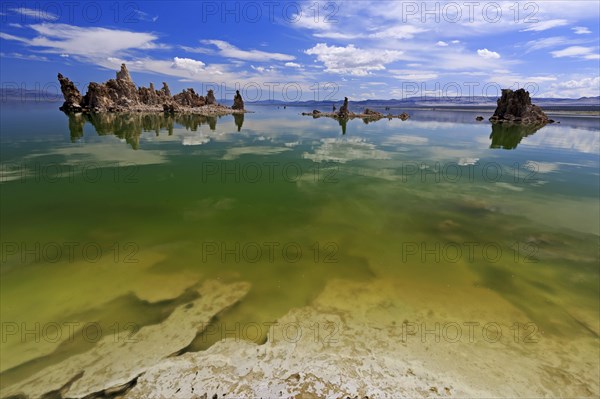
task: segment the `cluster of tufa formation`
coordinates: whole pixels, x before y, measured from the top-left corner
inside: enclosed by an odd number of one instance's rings
[[[349,110],[349,100],[345,96],[343,104],[336,113],[336,108],[333,104],[333,112],[327,113],[315,109],[310,113],[302,113],[302,115],[309,116],[313,116],[314,118],[325,117],[335,118],[341,121],[349,120],[357,118],[363,119],[366,123],[379,120],[385,118],[389,119],[398,118],[404,121],[409,118],[409,114],[405,112],[398,115],[394,115],[390,113],[386,115],[380,112],[367,108],[361,113],[354,113]],[[390,108],[387,106],[386,110]]]
[[[231,108],[223,106],[217,103],[213,90],[208,90],[206,97],[199,95],[191,88],[185,90],[178,94],[172,96],[167,83],[163,82],[163,87],[158,91],[151,82],[149,87],[137,87],[132,80],[126,65],[122,63],[120,71],[116,72],[116,79],[111,79],[101,84],[93,82],[89,83],[87,92],[83,97],[72,81],[59,73],[58,78],[65,101],[60,109],[66,112],[108,112],[131,111],[163,111],[172,113],[177,112],[197,112],[197,108],[208,106],[209,110],[204,108],[199,112],[212,113],[225,113],[244,112],[244,103],[238,91],[234,100],[234,106]]]
[[[508,89],[503,89],[501,98],[497,100],[497,107],[494,114],[490,119],[491,122],[496,123],[540,124],[552,123],[553,121],[549,119],[539,106],[532,104],[529,92],[521,89],[515,91]]]

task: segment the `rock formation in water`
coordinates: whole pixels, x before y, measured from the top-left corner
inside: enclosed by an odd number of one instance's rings
[[[118,80],[122,80],[131,82],[132,80],[128,70],[126,67],[127,66],[123,63],[121,66],[120,72],[119,70],[116,74],[117,81]]]
[[[163,86],[160,90],[156,90],[152,82],[148,87],[137,87],[132,80],[126,65],[122,64],[120,69],[116,74],[116,79],[111,79],[104,83],[89,82],[87,93],[83,96],[71,81],[59,73],[58,78],[65,101],[60,109],[66,112],[116,112],[123,111],[156,112],[163,111],[168,113],[187,112],[209,115],[219,115],[244,112],[243,101],[239,102],[237,108],[231,108],[223,106],[217,104],[213,91],[209,90],[206,97],[200,96],[192,89],[187,89],[172,97],[167,83],[163,81]]]
[[[165,113],[169,113],[171,114],[176,113],[180,111],[180,107],[179,106],[176,102],[172,101],[170,101],[163,104],[163,110]]]
[[[349,114],[348,102],[348,98],[346,97],[345,97],[343,105],[340,108],[338,115],[342,118],[347,118]]]
[[[141,87],[138,89],[138,93],[139,99],[142,104],[149,105],[161,105],[166,103],[171,99],[170,92],[169,88],[165,82],[163,82],[163,88],[159,90],[155,90],[153,82],[152,84],[151,82],[149,88]]]
[[[141,87],[138,89],[138,95],[140,99],[141,102],[145,104],[152,105],[158,104],[158,96],[157,92],[154,88],[153,83],[150,83],[150,87],[149,88]]]
[[[110,96],[109,90],[106,85],[93,82],[90,82],[88,86],[88,90],[82,100],[81,104],[84,109],[88,110],[97,111],[112,110],[114,104]]]
[[[216,99],[214,95],[214,93],[212,89],[209,89],[207,93],[206,100],[206,104],[211,105],[215,105],[217,104]]]
[[[377,118],[383,118],[384,116],[382,113],[366,108],[363,113],[364,115],[368,115]]]
[[[349,112],[348,98],[345,97],[343,105],[340,107],[339,112],[335,112],[336,108],[334,104],[332,108],[334,112],[322,112],[316,109],[311,112],[303,112],[302,115],[311,116],[314,118],[327,117],[339,120],[342,127],[343,133],[345,133],[346,127],[346,123],[342,124],[341,121],[351,120],[357,118],[362,118],[365,124],[385,118],[390,120],[396,117],[390,113],[386,115],[380,112],[367,108],[361,113]],[[396,116],[398,118],[404,121],[409,118],[409,113],[404,112]]]
[[[67,112],[74,111],[76,112],[81,110],[81,106],[82,96],[78,89],[70,79],[63,77],[63,75],[59,73],[58,78],[61,88],[62,93],[65,100],[63,104],[60,109]]]
[[[88,91],[80,104],[83,109],[97,112],[102,111],[116,111],[128,108],[142,104],[138,93],[138,89],[131,79],[125,64],[121,64],[121,70],[116,73],[116,79],[111,79],[103,84],[92,82],[88,85]]]
[[[532,104],[529,92],[521,89],[515,91],[508,89],[502,89],[502,95],[497,102],[497,107],[494,114],[489,120],[494,123],[508,123],[531,124],[545,124],[551,122],[539,106]]]
[[[169,88],[166,82],[163,82],[163,87],[159,90],[162,94],[163,95],[168,98],[171,97],[171,93]]]
[[[233,100],[234,102],[232,106],[232,109],[236,109],[243,110],[244,108],[244,103],[241,95],[239,91],[240,90],[236,90],[236,95],[235,95]]]
[[[189,88],[174,96],[173,97],[173,101],[177,104],[181,106],[188,107],[199,107],[203,106],[207,103],[205,97],[198,95],[193,88]]]

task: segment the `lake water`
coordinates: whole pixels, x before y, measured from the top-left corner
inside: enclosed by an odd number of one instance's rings
[[[95,345],[90,335],[138,328],[162,321],[174,308],[190,299],[188,287],[207,279],[250,282],[253,286],[247,297],[216,319],[210,337],[200,334],[186,351],[203,351],[225,336],[242,333],[226,326],[274,322],[292,309],[310,304],[334,280],[403,286],[403,295],[392,300],[417,305],[424,294],[429,300],[426,314],[443,315],[458,306],[477,320],[478,311],[486,310],[484,324],[497,322],[492,315],[514,312],[516,319],[498,321],[511,334],[510,325],[524,325],[526,337],[555,349],[568,340],[576,353],[590,354],[586,367],[598,368],[600,189],[599,157],[600,129],[598,117],[553,117],[562,123],[535,129],[494,127],[487,122],[475,122],[475,116],[490,112],[410,111],[410,120],[350,121],[343,127],[333,119],[300,116],[305,109],[293,107],[249,106],[254,113],[216,118],[150,115],[67,116],[57,110],[59,104],[3,104],[1,121],[0,230],[2,244],[0,309],[2,320],[1,365],[3,387]],[[243,339],[265,342],[266,330]],[[591,393],[598,393],[598,382],[584,381]],[[96,329],[80,334],[86,324]],[[71,340],[65,326],[74,326]]]

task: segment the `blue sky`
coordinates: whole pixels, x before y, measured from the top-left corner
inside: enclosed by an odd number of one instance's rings
[[[203,93],[209,87],[215,89],[218,98],[231,98],[237,87],[248,100],[282,99],[287,100],[331,99],[402,98],[414,96],[497,95],[499,87],[526,88],[536,97],[579,97],[600,95],[600,61],[599,48],[600,0],[531,2],[443,1],[266,1],[207,1],[45,2],[2,1],[0,11],[1,80],[4,86],[16,84],[25,88],[56,87],[56,74],[61,71],[85,91],[88,81],[104,81],[113,77],[121,62],[126,62],[137,85],[169,83],[173,93],[189,86]]]

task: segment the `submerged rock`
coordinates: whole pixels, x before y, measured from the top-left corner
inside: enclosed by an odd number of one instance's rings
[[[409,120],[410,115],[408,113],[404,112],[399,115],[398,114],[398,118],[402,120],[403,121],[407,120],[408,118]]]
[[[260,345],[230,335],[204,351],[190,352],[165,359],[139,377],[136,385],[127,393],[126,398],[250,398],[367,398],[432,397],[461,397],[503,397],[526,396],[597,397],[598,388],[595,370],[588,366],[596,361],[596,339],[586,341],[586,353],[563,350],[563,340],[541,339],[535,343],[516,342],[512,334],[505,334],[492,344],[482,328],[488,320],[496,320],[499,326],[512,326],[515,320],[533,321],[524,311],[514,305],[505,305],[506,300],[495,290],[464,286],[464,294],[448,295],[441,283],[434,287],[443,291],[437,295],[401,277],[366,282],[337,279],[329,282],[317,297],[305,306],[293,308],[270,325],[266,342]],[[452,325],[460,335],[442,335],[445,328]],[[479,298],[480,304],[465,305],[474,294]],[[470,331],[466,326],[471,322],[478,327]],[[568,371],[560,368],[565,364],[570,365]],[[498,364],[511,364],[511,367],[498,367]],[[572,339],[579,344],[578,338],[574,332]],[[453,321],[470,321],[464,325]],[[448,221],[452,228],[456,228],[453,221]]]
[[[484,119],[484,117],[482,116],[478,116],[474,119],[476,119],[476,121],[483,121]]]
[[[489,120],[494,123],[507,123],[530,124],[545,124],[549,122],[549,119],[539,106],[532,104],[529,92],[521,89],[515,91],[508,89],[502,89],[502,95],[497,102],[497,107],[493,115]]]
[[[199,298],[175,309],[163,323],[145,326],[131,334],[111,335],[103,337],[91,350],[68,358],[61,362],[44,369],[14,386],[3,390],[3,395],[25,395],[29,397],[42,397],[53,392],[60,392],[61,397],[91,397],[98,393],[114,388],[121,389],[147,370],[161,361],[183,349],[190,344],[197,334],[207,328],[211,320],[219,313],[241,300],[249,292],[250,284],[242,282],[225,284],[213,280],[203,283],[198,290]]]

